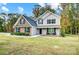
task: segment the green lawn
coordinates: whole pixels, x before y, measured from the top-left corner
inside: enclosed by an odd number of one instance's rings
[[[17,55],[25,55],[23,54],[28,55],[52,55],[50,54],[55,55],[63,55],[61,54],[68,55],[72,55],[70,54],[78,55],[79,53],[79,39],[78,35],[71,35],[73,36],[69,35],[71,36],[61,37],[47,36],[43,36],[33,37],[29,37],[25,36],[27,37],[22,37],[8,36],[0,34],[0,52],[1,56],[2,54],[6,55],[4,54]]]

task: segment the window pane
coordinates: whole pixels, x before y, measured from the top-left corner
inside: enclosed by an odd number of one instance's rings
[[[22,24],[26,23],[25,22],[24,18],[23,20],[22,18]]]
[[[52,24],[56,23],[56,20],[54,19],[48,19],[47,22],[47,24]]]
[[[38,20],[38,24],[43,24],[43,20]]]
[[[25,32],[30,32],[30,28],[25,28]]]
[[[25,20],[23,19],[21,19],[20,22],[20,24],[25,24]]]
[[[20,24],[22,24],[21,20],[20,19]]]
[[[48,28],[48,34],[53,34],[54,33],[54,29],[52,28]]]
[[[51,33],[51,29],[48,29],[48,33]]]
[[[55,23],[55,19],[52,19],[52,23]]]
[[[20,32],[20,28],[17,28],[16,26],[16,32]]]
[[[49,18],[47,21],[47,24],[51,24],[51,20]]]

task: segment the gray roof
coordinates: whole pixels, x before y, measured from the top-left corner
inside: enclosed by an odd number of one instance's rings
[[[23,15],[29,23],[33,26],[37,26],[36,21],[35,21],[29,17],[24,15]]]

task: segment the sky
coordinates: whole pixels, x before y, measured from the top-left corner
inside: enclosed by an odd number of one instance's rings
[[[37,5],[38,4],[42,6],[43,7],[46,5],[43,3],[0,3],[0,12],[13,13],[21,13],[25,14],[29,16],[32,16],[33,15],[32,11],[34,7],[34,5]],[[47,3],[53,7],[50,8],[55,9],[56,9],[59,4],[51,3]]]

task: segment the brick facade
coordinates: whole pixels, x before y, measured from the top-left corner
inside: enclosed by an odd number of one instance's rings
[[[25,32],[25,28],[24,27],[20,27],[20,32]]]

